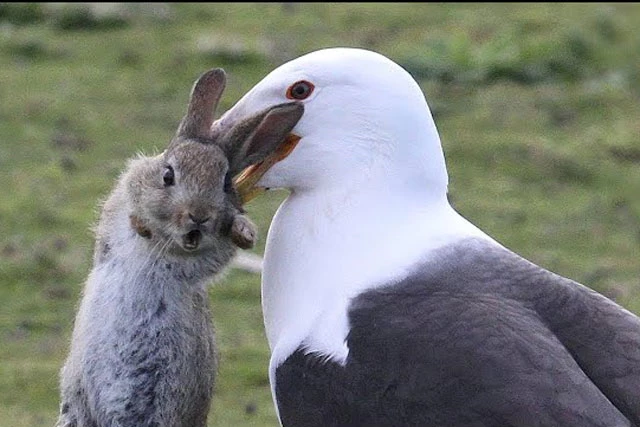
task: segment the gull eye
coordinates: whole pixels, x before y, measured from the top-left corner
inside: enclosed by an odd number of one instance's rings
[[[287,90],[286,97],[289,99],[302,100],[308,98],[314,90],[315,86],[311,83],[305,80],[301,80],[291,85]]]
[[[167,187],[172,186],[176,183],[175,182],[174,170],[171,165],[167,165],[164,170],[163,174],[163,178],[164,186]]]

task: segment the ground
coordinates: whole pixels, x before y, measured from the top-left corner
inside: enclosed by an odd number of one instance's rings
[[[506,246],[547,268],[590,286],[640,314],[640,34],[640,7],[636,4],[313,4],[291,3],[249,4],[0,4],[0,202],[0,419],[0,427],[53,426],[58,410],[58,372],[67,353],[74,315],[91,262],[92,234],[100,200],[107,195],[127,159],[139,152],[151,154],[165,148],[185,110],[191,84],[200,73],[217,65],[226,69],[230,80],[220,108],[227,109],[271,69],[306,52],[327,46],[354,46],[372,49],[391,57],[415,76],[426,94],[442,138],[450,174],[450,198],[459,212]],[[233,269],[211,288],[211,301],[222,353],[218,390],[210,418],[210,426],[276,426],[267,375],[269,353],[263,329],[258,275]],[[285,193],[276,192],[253,201],[247,209],[260,228],[261,239],[254,253],[262,253],[269,220]]]

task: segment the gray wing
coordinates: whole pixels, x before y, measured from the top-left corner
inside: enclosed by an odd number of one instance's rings
[[[441,256],[422,265],[401,282],[365,292],[354,299],[349,311],[350,331],[347,340],[349,355],[343,367],[301,347],[276,370],[276,397],[284,426],[360,426],[541,427],[555,426],[596,427],[640,426],[640,322],[637,317],[600,295],[576,283],[552,274],[506,250],[476,240],[441,251]]]
[[[640,426],[640,319],[605,297],[579,284],[548,273],[540,273],[551,277],[540,288],[541,293],[536,302],[536,309],[551,330],[571,354],[581,368],[616,407],[636,425]]]
[[[450,249],[446,259],[452,256],[464,267],[461,271],[450,264],[435,274],[447,281],[459,279],[458,288],[470,288],[519,302],[532,310],[562,345],[593,384],[634,424],[640,426],[640,319],[614,302],[580,284],[547,271],[509,251],[479,242],[467,242],[465,246]]]
[[[351,314],[352,332],[349,337],[350,354],[348,363],[362,371],[364,380],[360,388],[378,388],[369,394],[381,396],[377,405],[387,408],[399,422],[391,425],[476,426],[599,426],[603,427],[630,426],[630,422],[589,377],[536,312],[521,302],[498,295],[457,289],[423,292],[401,286],[367,295],[355,305]]]

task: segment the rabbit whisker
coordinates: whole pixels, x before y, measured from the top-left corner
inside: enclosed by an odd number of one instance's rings
[[[161,248],[164,244],[164,239],[160,239],[153,245],[146,254],[145,258],[140,263],[135,271],[132,276],[132,279],[134,283],[139,279],[139,277],[144,270],[147,270],[147,273],[144,278],[148,278],[149,269],[147,267],[158,259],[157,255],[152,262],[152,259],[158,250],[159,246]]]

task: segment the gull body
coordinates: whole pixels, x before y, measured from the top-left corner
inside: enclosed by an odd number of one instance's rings
[[[274,217],[267,237],[262,284],[264,321],[271,354],[269,373],[276,408],[283,426],[423,426],[552,426],[640,426],[640,320],[627,310],[583,286],[542,269],[509,251],[456,212],[447,201],[448,176],[440,140],[425,97],[414,79],[398,65],[382,55],[362,49],[334,48],[313,52],[282,65],[265,77],[220,119],[232,121],[286,100],[298,82],[311,83],[312,91],[300,100],[306,111],[292,132],[302,138],[291,154],[268,170],[258,184],[270,188],[287,188],[291,192]]]

